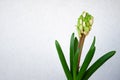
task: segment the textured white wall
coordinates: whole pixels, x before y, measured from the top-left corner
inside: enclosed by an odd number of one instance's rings
[[[68,61],[69,59],[69,40],[72,32],[76,32],[75,26],[77,22],[77,19],[82,12],[83,10],[87,11],[94,16],[94,24],[90,33],[85,42],[85,44],[82,57],[82,61],[91,43],[94,36],[96,36],[97,40],[96,44],[97,48],[96,53],[94,57],[93,62],[99,57],[105,53],[111,50],[116,50],[117,52],[115,56],[113,57],[98,70],[90,79],[91,80],[120,80],[120,75],[119,77],[120,71],[120,39],[120,15],[119,17],[120,11],[120,1],[118,0],[18,0],[20,1],[14,0],[0,0],[0,80],[66,80],[65,76],[58,58],[57,51],[56,51],[54,43],[55,39],[56,39],[60,42],[66,57]]]

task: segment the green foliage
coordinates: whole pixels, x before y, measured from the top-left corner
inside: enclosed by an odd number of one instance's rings
[[[74,40],[75,42],[74,37],[74,32],[71,37],[70,44],[70,69],[72,76],[73,74],[73,59],[75,54],[74,51]]]
[[[77,72],[78,64],[78,57],[80,50],[78,47],[74,57],[73,62],[73,80],[76,80],[77,78],[77,74],[78,70]]]
[[[111,51],[107,53],[98,59],[88,70],[86,70],[85,74],[82,80],[86,80],[89,79],[90,76],[102,65],[110,58],[115,54],[115,51]]]
[[[95,36],[94,39],[90,48],[85,58],[80,70],[77,77],[77,80],[81,80],[85,73],[85,72],[87,69],[94,55],[95,49]]]
[[[74,53],[75,53],[78,47],[78,41],[77,37],[75,37],[74,42]]]
[[[64,71],[66,76],[68,80],[72,80],[72,76],[70,72],[66,61],[62,50],[57,40],[55,42],[56,47],[59,57],[60,60]]]
[[[88,80],[93,73],[99,68],[109,59],[115,54],[115,51],[111,51],[107,53],[101,57],[94,63],[90,66],[91,65],[89,65],[92,60],[93,57],[95,52],[96,47],[95,46],[95,42],[96,40],[94,36],[94,39],[90,48],[88,52],[89,53],[87,53],[82,65],[81,66],[79,70],[78,67],[78,58],[80,50],[78,47],[78,42],[79,44],[77,37],[74,36],[74,32],[71,36],[70,43],[70,70],[69,68],[64,55],[59,43],[58,42],[56,39],[55,43],[56,47],[60,61],[62,65],[64,71],[67,78],[67,80]],[[89,66],[91,67],[88,67]]]

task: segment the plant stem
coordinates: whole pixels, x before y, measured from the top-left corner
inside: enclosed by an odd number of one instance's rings
[[[80,71],[79,70],[80,65],[79,67],[80,63],[80,62],[82,51],[84,43],[84,42],[86,35],[82,34],[80,38],[79,36],[79,39],[78,48],[80,48],[80,50],[78,58],[78,70],[76,71]]]

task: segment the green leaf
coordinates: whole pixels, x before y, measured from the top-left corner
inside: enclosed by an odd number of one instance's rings
[[[73,68],[72,65],[73,67],[73,63],[74,51],[74,33],[72,33],[70,41],[70,70],[72,74],[73,75],[72,71],[73,73]]]
[[[85,58],[80,70],[77,77],[77,80],[81,80],[83,76],[85,73],[85,72],[87,69],[94,55],[95,51],[95,49],[96,49],[94,45],[95,45],[95,36],[94,39],[90,48]]]
[[[109,59],[117,52],[115,51],[111,51],[107,53],[101,57],[88,69],[85,73],[84,78],[83,76],[82,80],[86,80],[89,79],[90,76],[101,66]]]
[[[72,76],[69,69],[65,58],[62,50],[58,41],[56,39],[55,43],[58,54],[59,58],[61,63],[66,76],[68,80],[72,80]]]
[[[78,64],[78,60],[79,56],[78,58],[80,50],[78,47],[74,57],[73,66],[73,80],[76,80],[77,76],[77,72]]]
[[[75,37],[74,42],[74,53],[76,53],[78,46],[78,41],[77,37]]]

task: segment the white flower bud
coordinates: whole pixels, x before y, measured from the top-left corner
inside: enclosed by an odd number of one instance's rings
[[[86,12],[85,11],[82,13],[84,19],[85,15],[86,17]]]
[[[86,27],[86,25],[84,21],[83,23],[83,27]]]
[[[89,22],[92,27],[93,21],[93,16],[89,21]]]
[[[81,18],[80,20],[80,24],[81,26],[83,22]]]

